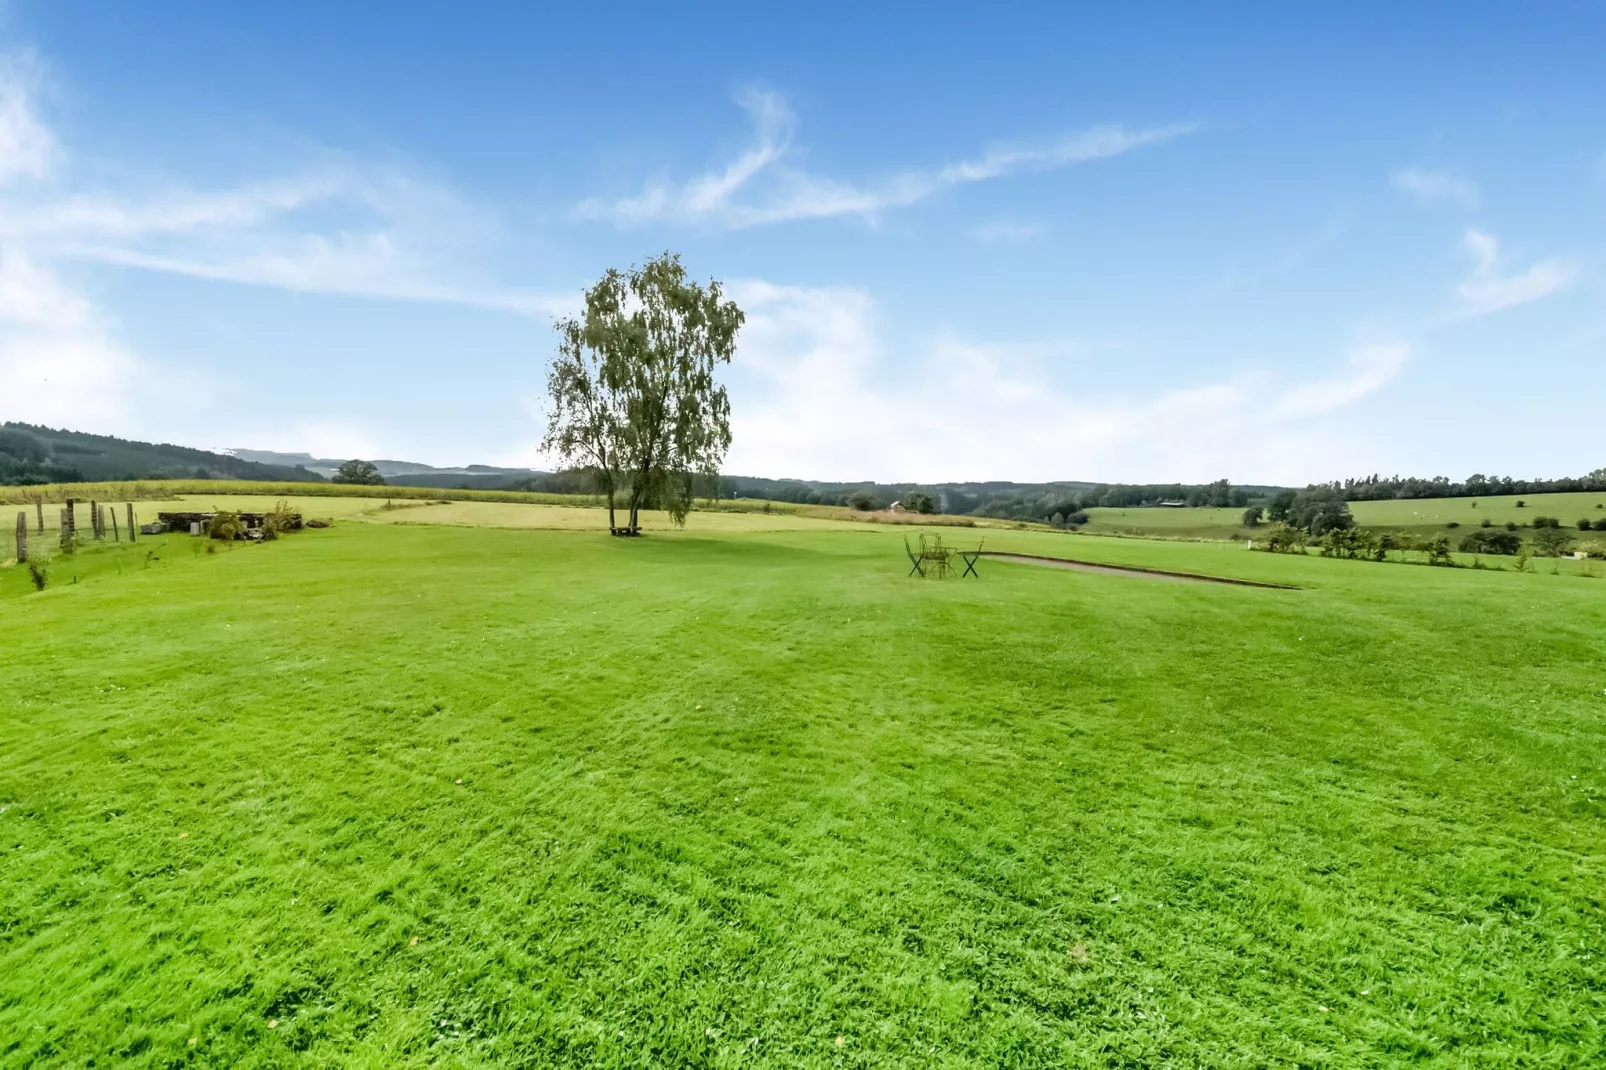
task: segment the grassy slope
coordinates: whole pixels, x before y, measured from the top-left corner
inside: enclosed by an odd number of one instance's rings
[[[1535,516],[1557,517],[1565,526],[1573,527],[1578,519],[1606,520],[1606,492],[1531,495],[1521,498],[1505,496],[1498,497],[1409,500],[1352,503],[1352,510],[1359,522],[1374,527],[1420,528],[1441,527],[1452,520],[1465,527],[1478,526],[1484,518],[1501,525],[1509,521],[1529,525]],[[1526,501],[1526,507],[1517,509],[1517,501]]]
[[[1501,526],[1509,521],[1527,525],[1537,516],[1556,516],[1566,527],[1573,527],[1578,519],[1606,520],[1606,493],[1566,493],[1510,497],[1460,498],[1363,502],[1351,502],[1351,509],[1359,525],[1425,534],[1445,533],[1448,522],[1457,522],[1462,529],[1476,527],[1486,518]],[[1242,509],[1099,508],[1090,510],[1089,532],[1177,538],[1242,539],[1251,533],[1241,525]],[[1518,500],[1526,501],[1524,509],[1515,507]],[[1596,538],[1586,533],[1585,541]]]
[[[905,581],[897,532],[870,530],[614,539],[582,533],[353,524],[205,557],[180,537],[78,555],[84,582],[20,596],[16,569],[0,570],[9,645],[0,670],[0,1060],[7,1064],[411,1065],[932,1066],[1580,1065],[1600,1055],[1606,945],[1600,902],[1606,704],[1598,656],[1606,589],[1592,580],[1283,558],[1213,547],[999,532],[988,545],[1298,582],[1298,592],[1161,584],[984,562],[982,583]]]

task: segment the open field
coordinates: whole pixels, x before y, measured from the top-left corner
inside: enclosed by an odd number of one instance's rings
[[[1557,517],[1565,527],[1574,528],[1578,519],[1606,520],[1606,493],[1561,493],[1506,497],[1424,499],[1351,502],[1350,507],[1358,525],[1417,534],[1450,534],[1449,523],[1455,522],[1461,530],[1478,527],[1485,518],[1498,526],[1510,522],[1530,526],[1535,516]],[[1243,509],[1215,508],[1135,508],[1087,509],[1091,521],[1084,530],[1093,533],[1178,538],[1242,540],[1256,533],[1241,524]],[[1606,534],[1582,533],[1581,542],[1596,540],[1606,543]],[[1525,508],[1517,508],[1517,501],[1526,501]]]
[[[1162,538],[1243,539],[1247,534],[1241,522],[1244,510],[1240,508],[1194,508],[1131,507],[1127,508],[1092,508],[1086,510],[1090,521],[1083,529],[1090,533],[1117,534]]]
[[[5,1065],[1078,1066],[1577,1066],[1599,1061],[1606,1001],[1606,677],[1599,660],[1606,582],[1578,576],[1436,569],[1249,553],[1236,546],[1003,531],[947,533],[956,545],[985,534],[989,547],[1299,585],[1294,591],[1151,582],[984,561],[981,581],[906,581],[900,531],[858,524],[785,531],[702,530],[620,541],[598,532],[512,529],[493,514],[434,524],[350,523],[213,554],[183,535],[86,550],[71,560],[83,577],[33,594],[20,568],[0,568],[8,656],[0,664],[0,1062]]]
[[[1501,526],[1509,521],[1528,526],[1536,516],[1557,517],[1565,527],[1574,528],[1578,519],[1606,520],[1606,492],[1581,492],[1538,495],[1381,501],[1350,503],[1357,522],[1373,527],[1412,530],[1443,529],[1448,522],[1457,522],[1463,527],[1476,527],[1486,518]],[[1525,501],[1525,507],[1517,508],[1517,501]]]

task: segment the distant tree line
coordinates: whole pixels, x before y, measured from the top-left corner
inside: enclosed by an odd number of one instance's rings
[[[1585,476],[1573,478],[1520,480],[1507,477],[1493,477],[1475,473],[1462,482],[1454,482],[1443,476],[1427,478],[1374,475],[1322,484],[1340,492],[1349,501],[1461,497],[1474,497],[1606,490],[1606,468],[1597,468]]]
[[[306,482],[324,482],[322,477],[304,468],[262,464],[223,454],[168,444],[154,444],[20,423],[0,424],[0,483],[14,485],[186,478]]]
[[[1234,485],[1225,479],[1206,484],[1105,484],[1069,482],[1026,484],[1003,482],[915,484],[842,483],[721,476],[718,495],[723,498],[750,498],[806,504],[837,505],[864,510],[886,509],[896,501],[909,511],[923,512],[928,503],[932,512],[1044,523],[1073,527],[1086,523],[1088,508],[1147,507],[1159,505],[1237,507],[1268,500],[1280,487]]]

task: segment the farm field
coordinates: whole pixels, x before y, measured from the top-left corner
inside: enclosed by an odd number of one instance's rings
[[[984,561],[981,580],[907,580],[900,532],[857,523],[778,531],[696,529],[624,541],[593,531],[514,529],[497,515],[447,514],[437,523],[350,523],[205,555],[202,541],[171,535],[77,554],[82,580],[33,593],[18,567],[0,568],[8,656],[0,664],[0,1065],[481,1066],[1582,1066],[1602,1058],[1606,986],[1606,674],[1599,657],[1606,583],[1580,576],[1448,570],[1249,553],[1235,546],[1008,531],[944,532],[951,543],[1298,584],[1298,591],[1155,583]]]
[[[1521,497],[1448,498],[1350,502],[1357,525],[1418,534],[1444,534],[1452,521],[1462,528],[1477,528],[1485,518],[1500,526],[1508,522],[1530,526],[1535,516],[1557,517],[1565,527],[1575,528],[1578,519],[1606,520],[1606,493],[1581,492],[1529,495]],[[1132,508],[1088,508],[1090,521],[1085,530],[1095,533],[1178,538],[1241,540],[1255,533],[1242,525],[1242,508]],[[1586,543],[1598,537],[1584,532],[1580,540]],[[1516,502],[1525,501],[1525,507],[1518,508]]]
[[[1351,508],[1358,522],[1367,526],[1407,529],[1441,528],[1452,520],[1464,527],[1478,526],[1485,518],[1501,525],[1511,521],[1523,525],[1531,524],[1535,516],[1556,517],[1565,527],[1574,528],[1579,519],[1606,520],[1606,492],[1576,492],[1538,495],[1352,502]],[[1527,503],[1521,508],[1516,507],[1518,500]]]

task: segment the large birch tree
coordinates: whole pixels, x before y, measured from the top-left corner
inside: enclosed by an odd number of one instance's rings
[[[716,280],[705,286],[689,280],[677,254],[666,253],[626,272],[611,269],[586,293],[584,314],[557,320],[558,348],[548,374],[549,411],[543,449],[568,465],[593,469],[608,500],[610,532],[638,535],[640,509],[653,505],[667,510],[676,524],[683,524],[692,504],[694,476],[716,475],[731,441],[728,394],[714,376],[719,365],[730,362],[744,315]],[[617,522],[616,501],[624,491],[629,513],[624,524]]]

